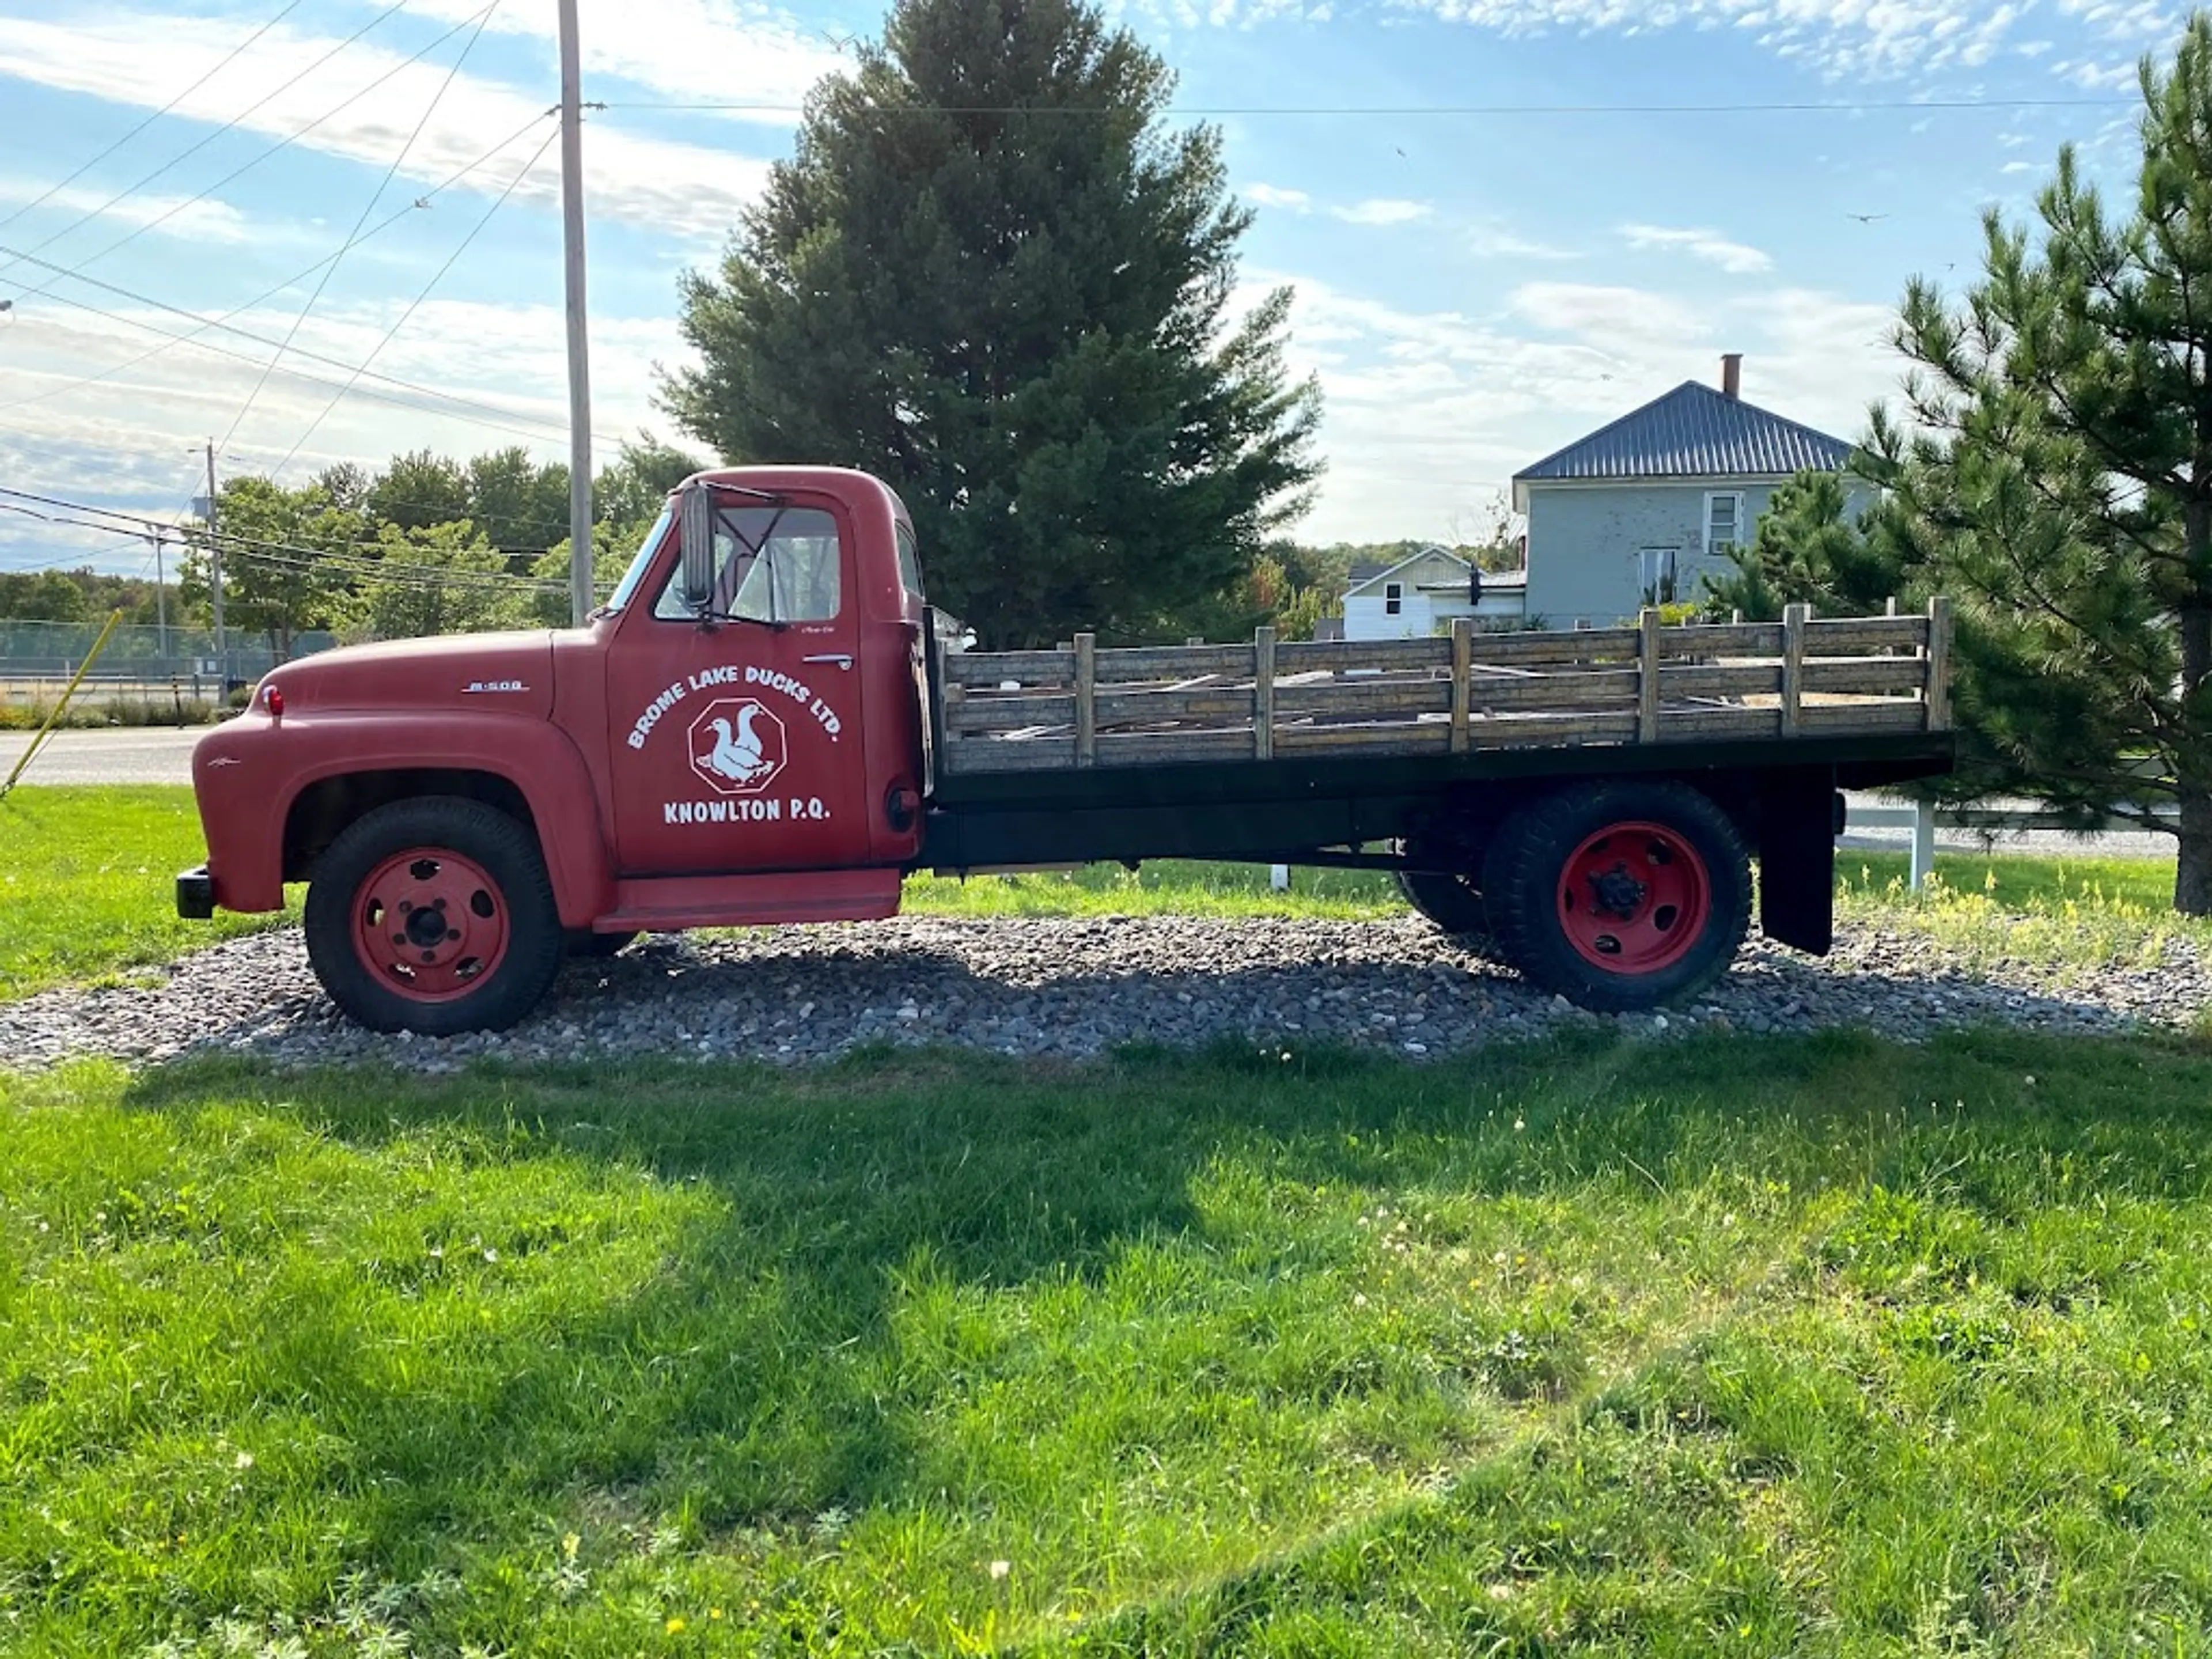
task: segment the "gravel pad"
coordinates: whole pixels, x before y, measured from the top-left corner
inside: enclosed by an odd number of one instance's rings
[[[1855,1024],[1895,1039],[1918,1040],[1943,1027],[1994,1022],[2051,1031],[2102,1032],[2190,1022],[2212,1003],[2212,964],[2190,939],[2172,942],[2163,965],[2076,970],[2062,980],[2022,962],[1971,973],[1948,965],[1927,937],[1850,925],[1824,961],[1753,939],[1729,975],[1693,1005],[1653,1014],[1593,1017],[1459,951],[1419,918],[1337,922],[1179,918],[951,919],[911,916],[888,921],[643,939],[610,961],[571,963],[533,1017],[507,1032],[437,1039],[370,1034],[340,1017],[312,977],[299,932],[287,928],[226,942],[109,989],[54,991],[0,1007],[0,1060],[27,1066],[89,1053],[146,1061],[207,1051],[252,1054],[286,1066],[368,1061],[444,1072],[480,1054],[520,1061],[653,1054],[810,1062],[864,1043],[945,1044],[1012,1054],[1085,1057],[1132,1041],[1194,1047],[1224,1038],[1291,1045],[1346,1043],[1422,1059],[1592,1021],[1653,1036],[1703,1028],[1769,1032]]]

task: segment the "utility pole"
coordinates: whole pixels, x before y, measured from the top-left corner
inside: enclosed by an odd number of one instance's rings
[[[206,445],[208,503],[205,521],[210,540],[210,562],[212,613],[219,687],[219,708],[227,707],[229,695],[228,656],[224,620],[224,594],[221,545],[218,535],[215,447],[211,438]]]
[[[580,626],[594,605],[589,379],[588,375],[580,140],[580,77],[577,0],[558,0],[558,25],[561,82],[562,159],[566,323],[571,429],[570,496],[572,621]]]
[[[157,628],[157,656],[166,659],[167,653],[165,582],[163,554],[165,536],[157,530],[153,538],[156,568]]]

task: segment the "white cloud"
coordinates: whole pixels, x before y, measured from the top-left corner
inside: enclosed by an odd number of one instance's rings
[[[1428,204],[1398,198],[1369,198],[1349,205],[1329,208],[1328,211],[1334,216],[1346,222],[1367,226],[1395,226],[1429,218],[1434,210]]]
[[[2007,3],[1990,9],[1980,0],[1669,0],[1656,7],[1632,0],[1394,0],[1398,7],[1511,37],[1598,33],[1631,36],[1677,27],[1703,30],[1726,26],[1742,31],[1769,50],[1832,82],[1898,77],[1982,64],[2005,45],[2024,8]]]
[[[1477,518],[1517,470],[1689,378],[1716,383],[1723,349],[1744,351],[1745,394],[1763,406],[1847,438],[1860,434],[1867,404],[1893,391],[1900,365],[1882,339],[1890,308],[1802,289],[1773,289],[1708,304],[1635,288],[1539,283],[1522,285],[1498,315],[1408,311],[1311,279],[1254,271],[1242,296],[1248,303],[1283,282],[1295,287],[1290,355],[1295,370],[1319,375],[1325,398],[1321,448],[1330,462],[1314,512],[1296,533],[1316,541],[1451,533],[1454,522]]]
[[[176,112],[185,119],[222,122],[264,94],[274,94],[240,125],[250,133],[291,140],[302,149],[380,167],[387,165],[447,76],[444,60],[405,64],[400,55],[362,42],[319,69],[313,66],[332,43],[278,28],[183,100]],[[34,20],[14,20],[0,75],[146,108],[157,108],[173,96],[177,84],[212,69],[244,33],[242,27],[151,14],[106,14],[99,21],[68,27]],[[765,182],[768,163],[752,157],[638,135],[611,115],[591,121],[585,140],[589,211],[678,233],[718,234]],[[456,76],[408,155],[401,176],[416,182],[432,182],[458,170],[545,112],[545,98],[465,74]],[[518,200],[550,205],[557,202],[557,152],[550,150],[514,192]],[[503,185],[528,152],[526,137],[470,179],[469,187],[490,194]],[[376,89],[295,140],[292,136],[388,74]]]
[[[1632,248],[1680,249],[1734,274],[1754,274],[1771,270],[1773,260],[1762,250],[1729,240],[1714,230],[1698,228],[1674,228],[1638,224],[1621,226],[1620,233]]]
[[[265,241],[270,234],[269,227],[254,225],[237,209],[215,198],[196,200],[184,194],[143,195],[134,195],[106,209],[103,216],[108,222],[135,227],[156,227],[161,234],[200,242],[231,245]],[[71,185],[47,193],[45,186],[26,180],[0,179],[0,204],[24,208],[45,197],[40,211],[57,215],[82,216],[101,210],[114,192]]]
[[[810,30],[788,14],[718,0],[579,0],[579,38],[587,98],[595,94],[589,83],[599,75],[611,76],[664,94],[672,101],[752,104],[772,107],[726,112],[735,118],[789,126],[811,84],[846,61],[826,33]],[[489,32],[537,40],[550,48],[558,41],[556,0],[503,0],[486,27]],[[408,0],[407,10],[453,24],[473,20],[483,0]]]
[[[1563,261],[1578,259],[1583,256],[1576,250],[1525,237],[1512,229],[1501,220],[1492,218],[1479,221],[1470,227],[1462,244],[1470,256],[1480,258],[1509,258]]]
[[[2089,92],[2117,91],[2135,87],[2139,84],[2139,70],[2136,63],[2130,62],[2106,64],[2061,62],[2053,65],[2053,71]]]
[[[148,467],[147,457],[184,456],[194,442],[226,431],[258,378],[269,349],[228,334],[204,336],[236,357],[178,345],[89,386],[71,384],[126,362],[161,342],[131,319],[172,333],[190,326],[167,314],[125,308],[107,318],[41,306],[8,326],[7,402],[55,392],[16,411],[0,410],[0,476],[37,478],[41,490],[71,500],[101,499]],[[380,465],[395,453],[425,447],[463,456],[520,443],[542,460],[567,457],[564,329],[558,305],[502,305],[434,299],[422,304],[374,361],[374,373],[450,392],[484,409],[459,409],[427,400],[410,409],[411,395],[367,379],[325,419],[283,476],[293,482],[337,459]],[[653,363],[678,362],[684,351],[674,318],[599,316],[591,324],[594,430],[610,438],[666,425],[652,403]],[[301,373],[271,374],[222,457],[226,471],[274,467],[323,410],[346,374],[326,365],[286,358]],[[347,363],[366,359],[405,303],[399,300],[324,304],[300,328],[298,347]],[[294,313],[272,307],[239,316],[237,327],[282,339]]]
[[[2150,0],[2058,0],[2058,11],[2075,19],[2100,38],[2116,41],[2166,42],[2180,32],[2184,21],[2180,13]]]
[[[2033,173],[2039,170],[2038,164],[2023,161],[2014,161],[2003,164],[2000,170],[2001,174],[2008,176]]]
[[[1631,342],[1650,346],[1686,346],[1711,334],[1705,311],[1674,298],[1631,287],[1534,282],[1516,288],[1508,300],[1510,311],[1539,328],[1573,336],[1616,352]]]
[[[1370,198],[1346,204],[1323,204],[1317,210],[1344,222],[1369,226],[1393,226],[1430,218],[1434,211],[1429,204],[1395,198]],[[1304,216],[1317,210],[1313,196],[1305,191],[1261,183],[1244,187],[1239,192],[1246,200]]]
[[[1436,18],[1510,38],[1607,34],[1632,39],[1678,30],[1705,34],[1733,28],[1767,51],[1832,84],[1929,78],[1945,72],[1979,70],[2005,53],[2034,58],[2056,49],[2049,38],[2015,39],[2031,21],[2049,21],[2049,9],[2030,0],[1387,0],[1389,10]],[[2182,25],[2179,11],[2155,0],[2058,0],[2057,9],[2091,37],[2139,49],[2167,47]],[[1297,0],[1215,0],[1202,7],[1187,0],[1127,0],[1127,9],[1176,29],[1212,25],[1245,27],[1266,21],[1311,16]]]

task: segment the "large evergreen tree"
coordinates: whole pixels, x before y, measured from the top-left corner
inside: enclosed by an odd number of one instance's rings
[[[880,44],[862,46],[857,70],[817,87],[796,144],[734,236],[719,271],[683,280],[683,326],[700,362],[666,381],[667,404],[689,432],[736,460],[844,463],[878,472],[898,488],[916,518],[934,599],[972,622],[986,646],[1047,643],[1085,626],[1115,640],[1178,635],[1178,619],[1237,582],[1278,528],[1300,513],[1318,469],[1310,454],[1319,393],[1289,379],[1282,355],[1289,292],[1273,293],[1232,325],[1235,246],[1250,216],[1227,196],[1218,131],[1162,127],[1172,78],[1160,60],[1077,0],[899,0]]]

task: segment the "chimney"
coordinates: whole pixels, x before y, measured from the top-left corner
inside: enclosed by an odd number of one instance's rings
[[[1738,353],[1723,354],[1722,360],[1722,392],[1723,396],[1734,400],[1740,396],[1741,354]]]

